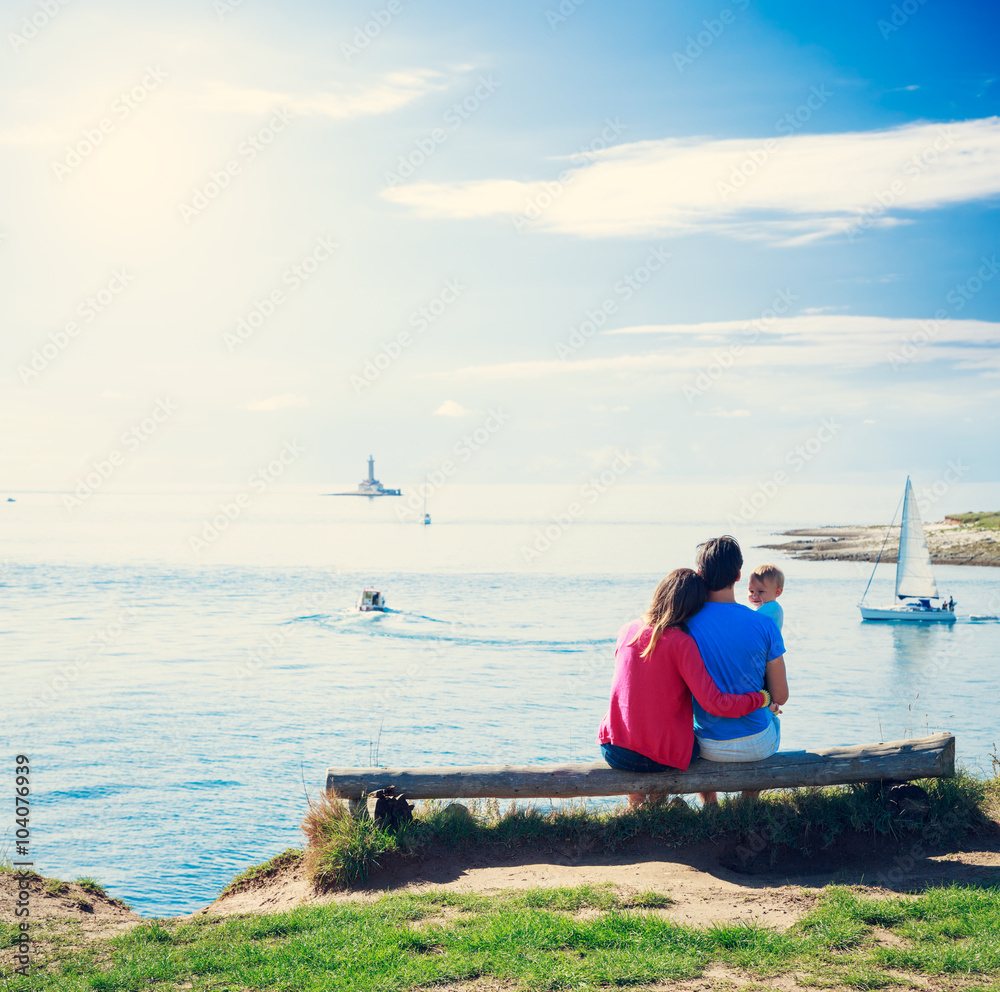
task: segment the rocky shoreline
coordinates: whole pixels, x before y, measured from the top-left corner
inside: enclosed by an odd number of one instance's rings
[[[893,527],[886,541],[886,526],[865,526],[829,526],[785,531],[782,536],[796,538],[784,543],[763,545],[764,548],[786,552],[793,558],[805,560],[876,561],[882,551],[882,562],[896,562],[899,540],[899,526]],[[924,525],[933,564],[1000,566],[1000,531],[942,521]]]

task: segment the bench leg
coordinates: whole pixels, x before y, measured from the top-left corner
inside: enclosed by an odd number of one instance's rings
[[[370,819],[367,797],[362,798],[350,798],[343,800],[349,814],[356,819]]]

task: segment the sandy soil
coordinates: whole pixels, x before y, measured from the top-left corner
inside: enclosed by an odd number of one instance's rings
[[[723,849],[710,845],[673,850],[650,845],[612,857],[567,852],[562,857],[549,852],[479,854],[463,853],[397,860],[370,879],[367,887],[350,893],[317,894],[299,863],[256,886],[225,897],[198,912],[204,915],[278,911],[300,905],[349,900],[370,900],[390,892],[418,892],[440,889],[481,892],[540,887],[571,887],[586,884],[610,884],[623,896],[649,890],[668,895],[675,901],[663,914],[679,921],[698,925],[751,918],[784,930],[814,906],[819,890],[830,884],[865,885],[889,865],[884,851],[859,852],[855,847],[834,851],[820,864],[778,865],[776,869],[750,875],[735,869]],[[975,851],[921,856],[899,881],[898,891],[911,891],[951,882],[966,884],[1000,884],[1000,839]]]
[[[91,922],[103,926],[139,920],[140,918],[119,901],[112,898],[92,894],[75,883],[60,883],[35,874],[27,879],[29,916],[32,922],[53,919],[76,919],[82,922]],[[13,873],[0,873],[0,898],[2,905],[0,920],[9,923],[15,922],[14,908],[18,898],[20,881]],[[46,891],[47,884],[51,891]]]
[[[868,527],[823,527],[785,531],[783,535],[797,539],[780,544],[762,545],[766,548],[784,551],[796,559],[821,560],[876,561],[886,536],[886,529],[884,525]],[[924,525],[933,564],[958,564],[1000,566],[1000,532],[939,522]],[[885,545],[882,562],[896,562],[900,527],[894,527]]]
[[[64,949],[82,947],[97,940],[115,936],[142,922],[142,918],[115,899],[92,894],[75,883],[60,883],[33,874],[28,880],[28,907],[33,963],[43,960],[51,947],[57,944]],[[26,917],[15,917],[15,909],[19,896],[19,880],[13,873],[0,873],[0,921],[9,924],[21,923]],[[18,951],[16,945],[0,948],[0,973],[9,974],[17,966],[14,959]],[[45,891],[46,883],[51,891]]]

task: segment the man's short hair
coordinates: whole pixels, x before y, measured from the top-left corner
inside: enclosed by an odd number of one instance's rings
[[[771,564],[765,564],[754,568],[751,574],[763,582],[771,584],[780,589],[783,589],[785,582],[785,577],[783,571],[775,565]]]
[[[711,539],[699,545],[696,560],[697,571],[701,574],[710,592],[715,592],[733,586],[739,577],[743,562],[742,552],[736,539],[728,535]]]

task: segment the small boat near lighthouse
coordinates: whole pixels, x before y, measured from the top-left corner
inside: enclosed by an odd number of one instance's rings
[[[895,603],[878,607],[868,606],[865,601],[872,579],[870,578],[859,607],[863,620],[869,621],[926,622],[955,623],[954,599],[944,602],[939,594],[924,530],[910,478],[907,477],[904,495],[895,585]]]

